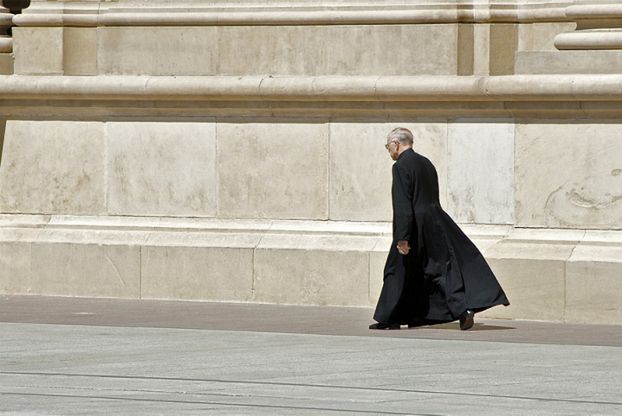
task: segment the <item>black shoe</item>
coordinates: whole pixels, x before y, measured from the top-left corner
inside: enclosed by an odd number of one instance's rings
[[[400,324],[377,323],[376,323],[369,325],[369,329],[372,330],[399,330],[400,328]]]
[[[474,323],[474,318],[475,314],[474,311],[470,310],[466,310],[459,318],[460,325],[460,329],[463,330],[467,330],[473,327]]]

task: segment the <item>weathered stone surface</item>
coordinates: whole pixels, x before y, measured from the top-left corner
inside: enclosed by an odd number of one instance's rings
[[[146,298],[173,299],[195,299],[219,301],[249,301],[252,296],[253,274],[253,248],[199,247],[165,247],[147,246],[142,248],[142,272],[141,297]]]
[[[63,32],[63,71],[65,75],[97,75],[97,28],[74,28],[66,27]]]
[[[226,218],[320,219],[327,219],[328,213],[328,129],[325,123],[230,123],[218,123],[217,132],[219,187],[219,216]]]
[[[558,34],[575,30],[576,23],[572,22],[547,22],[545,23],[538,23],[522,24],[518,26],[518,48],[519,54],[523,51],[557,51],[554,44],[554,37]]]
[[[13,49],[15,58],[14,67],[15,74],[34,75],[63,74],[63,28],[54,27],[46,28],[30,28],[14,27],[13,31],[14,45]]]
[[[456,74],[456,55],[457,24],[440,24],[436,25],[355,25],[281,26],[141,27],[107,27],[99,29],[98,62],[100,74],[202,75],[228,74],[233,75],[264,74],[285,75],[377,75]]]
[[[112,214],[140,215],[189,216],[216,216],[216,148],[215,127],[214,123],[158,122],[112,122],[107,124],[108,212]]]
[[[619,139],[620,125],[611,123],[571,123],[561,121],[545,123],[522,123],[517,125],[516,148],[516,224],[522,226],[574,228],[593,228],[606,229],[619,228],[622,218],[622,143]]]
[[[519,52],[517,55],[517,63],[516,74],[619,74],[622,70],[622,51],[617,50],[595,51],[583,51],[565,50],[563,51],[541,51]]]
[[[514,186],[514,123],[500,120],[464,120],[449,123],[448,132],[448,158],[447,162],[448,188],[448,197],[447,208],[456,221],[466,223],[501,224],[513,224]]]
[[[501,23],[499,24],[491,24],[489,35],[490,45],[489,60],[490,64],[489,71],[489,75],[509,75],[514,73],[515,63],[515,54],[518,47],[518,24],[511,24]]]
[[[376,243],[375,239],[356,237],[337,237],[284,235],[272,234],[264,237],[255,252],[255,278],[254,301],[284,304],[301,304],[347,306],[360,306],[369,304],[369,251]]]
[[[12,54],[6,53],[0,53],[0,75],[9,75],[13,74],[13,67],[14,67]]]
[[[9,121],[6,126],[5,139],[0,168],[0,212],[13,213],[87,214],[95,215],[105,212],[104,167],[104,134],[103,123],[95,122],[33,121]]]
[[[565,275],[566,261],[574,248],[574,244],[533,243],[517,241],[503,241],[489,248],[486,252],[486,256],[489,263],[509,299],[511,305],[506,308],[495,308],[486,312],[483,316],[498,318],[506,318],[560,321],[564,320],[565,306]]]
[[[473,26],[473,75],[489,75],[490,71],[490,25],[486,24],[478,24]]]
[[[446,123],[401,123],[389,123],[368,124],[356,123],[330,123],[330,220],[391,221],[391,167],[393,162],[385,148],[387,134],[397,126],[409,128],[415,137],[415,150],[430,158],[437,168],[441,185],[441,200],[444,201],[446,178]]]
[[[140,294],[140,246],[67,243],[32,243],[32,293],[39,294],[69,296],[80,296],[138,298]]]
[[[622,292],[622,245],[620,241],[611,245],[600,245],[585,243],[579,244],[572,254],[567,264],[566,301],[566,320],[570,322],[597,324],[605,324],[613,322],[622,322],[622,306],[620,299]]]
[[[8,241],[0,241],[0,293],[7,294],[27,294],[31,292],[31,280],[30,243],[26,242]]]

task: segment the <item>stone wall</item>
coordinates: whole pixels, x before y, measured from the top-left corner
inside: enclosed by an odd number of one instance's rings
[[[513,306],[489,310],[486,316],[575,322],[622,323],[622,206],[621,75],[565,71],[533,74],[539,52],[559,62],[554,47],[556,36],[577,26],[565,13],[571,2],[508,2],[512,7],[451,2],[402,2],[383,5],[346,1],[311,3],[197,1],[193,2],[51,2],[35,2],[14,20],[15,76],[0,76],[0,120],[7,120],[0,163],[0,293],[183,299],[327,305],[372,306],[377,299],[390,238],[390,160],[383,146],[387,131],[401,125],[415,132],[416,150],[428,156],[438,168],[443,206],[481,248],[507,292]],[[602,60],[613,63],[615,51],[609,52]]]
[[[11,55],[12,49],[13,41],[9,33],[9,29],[12,24],[12,20],[13,16],[8,9],[2,7],[2,3],[0,3],[0,75],[5,75],[13,73],[13,60]]]

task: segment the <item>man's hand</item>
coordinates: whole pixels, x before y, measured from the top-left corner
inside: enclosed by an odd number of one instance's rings
[[[409,242],[405,240],[400,240],[402,241],[398,241],[397,246],[398,252],[403,255],[407,255],[409,253],[410,249]]]

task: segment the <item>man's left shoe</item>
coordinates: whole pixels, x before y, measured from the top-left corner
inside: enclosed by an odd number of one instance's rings
[[[474,323],[474,318],[475,314],[474,311],[470,310],[466,310],[459,318],[460,325],[460,329],[463,330],[467,330],[473,327]]]
[[[400,324],[377,323],[376,323],[369,325],[369,329],[372,330],[399,330],[400,328]]]

